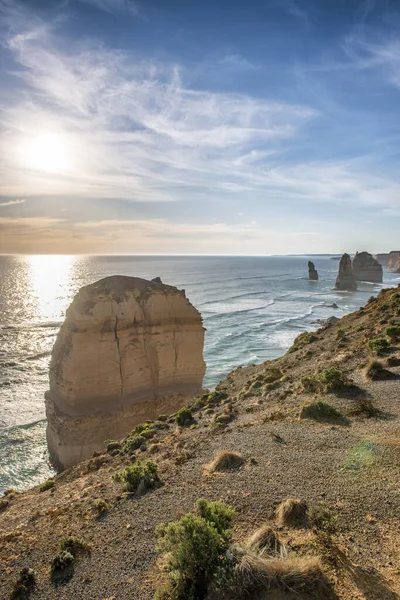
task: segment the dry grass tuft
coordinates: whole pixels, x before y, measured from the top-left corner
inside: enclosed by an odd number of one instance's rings
[[[288,498],[279,505],[276,512],[276,522],[278,526],[295,527],[300,527],[305,525],[307,521],[307,515],[306,515],[308,507],[306,502],[300,500],[295,498]]]
[[[261,555],[278,556],[282,558],[288,554],[284,544],[282,544],[275,532],[270,525],[266,524],[255,531],[248,540],[246,546],[246,550]]]
[[[400,366],[400,356],[394,355],[396,356],[391,356],[386,359],[386,366],[389,367],[395,367]]]
[[[370,380],[376,380],[385,379],[392,374],[386,370],[382,362],[377,360],[371,360],[368,365],[366,369],[365,374],[366,378]]]
[[[230,470],[237,469],[244,464],[245,460],[242,455],[236,452],[226,451],[220,451],[206,468],[206,471],[211,472],[221,472]]]
[[[273,589],[282,589],[300,593],[307,593],[311,594],[316,592],[322,588],[324,580],[320,559],[316,557],[285,559],[265,558],[249,552],[245,552],[237,566],[235,572],[236,587],[241,595],[250,594],[256,592],[267,591]]]

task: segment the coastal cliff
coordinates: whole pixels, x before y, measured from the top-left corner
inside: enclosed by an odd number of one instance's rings
[[[102,451],[27,492],[8,491],[0,501],[0,597],[8,600],[27,590],[29,600],[132,600],[152,600],[157,590],[159,598],[192,598],[191,594],[174,594],[174,581],[191,583],[190,576],[208,562],[207,578],[203,577],[200,597],[205,600],[237,600],[246,598],[280,600],[394,600],[400,593],[398,550],[400,546],[399,515],[400,408],[399,403],[400,359],[400,288],[384,290],[356,312],[312,332],[301,333],[286,354],[274,360],[233,370],[212,393],[196,396],[178,413],[141,423],[123,439],[113,441]],[[174,543],[169,553],[161,550],[169,539]],[[215,529],[225,523],[220,536]],[[141,446],[131,444],[139,437]]]
[[[58,465],[64,468],[72,465],[90,456],[94,451],[103,449],[106,439],[123,437],[134,425],[163,413],[172,412],[185,404],[190,397],[201,391],[205,368],[203,357],[204,333],[201,315],[190,303],[182,291],[157,281],[148,281],[137,278],[117,276],[104,279],[81,289],[69,308],[53,349],[50,367],[50,390],[46,393],[47,437],[50,454]]]
[[[383,279],[383,271],[382,266],[370,253],[363,251],[365,252],[357,252],[352,263],[354,275],[358,281],[362,281],[374,283],[382,283]]]

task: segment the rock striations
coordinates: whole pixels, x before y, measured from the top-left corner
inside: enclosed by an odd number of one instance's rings
[[[308,261],[308,266],[309,280],[318,280],[318,273],[313,262],[312,261]]]
[[[346,252],[342,257],[340,261],[339,268],[339,272],[336,281],[336,289],[346,291],[357,291],[357,283],[356,278],[353,272],[352,264],[350,256]]]
[[[75,297],[67,312],[53,349],[50,367],[50,389],[46,394],[47,438],[50,455],[63,469],[91,456],[93,452],[104,448],[105,440],[122,438],[137,424],[165,413],[172,412],[183,406],[191,396],[202,392],[202,382],[205,372],[205,364],[203,358],[204,330],[201,316],[185,296],[184,292],[160,282],[114,275],[82,288]]]
[[[382,266],[370,253],[363,251],[365,252],[357,252],[353,260],[353,271],[355,276],[358,281],[362,281],[374,283],[381,283],[383,280],[383,271]]]

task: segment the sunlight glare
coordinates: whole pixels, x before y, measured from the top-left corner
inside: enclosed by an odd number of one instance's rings
[[[21,146],[20,151],[24,164],[31,169],[51,173],[59,173],[67,171],[72,166],[72,151],[70,139],[64,133],[42,133],[25,140]]]
[[[31,283],[32,298],[36,305],[36,311],[38,316],[41,320],[45,320],[59,318],[65,308],[67,300],[65,297],[66,290],[69,290],[71,269],[76,259],[74,256],[60,255],[32,255],[28,257]]]

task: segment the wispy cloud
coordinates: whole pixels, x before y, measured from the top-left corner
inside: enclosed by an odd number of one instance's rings
[[[229,54],[219,61],[220,65],[237,70],[247,70],[254,71],[258,69],[258,67],[246,58],[239,54]]]
[[[132,0],[76,0],[80,2],[91,5],[96,8],[107,12],[113,14],[120,12],[127,11],[135,15],[139,15],[139,7],[138,3]]]
[[[1,112],[2,127],[7,130],[7,144],[10,161],[3,169],[3,192],[12,194],[43,193],[54,193],[57,186],[59,193],[80,193],[84,195],[127,197],[132,199],[177,200],[179,188],[192,193],[209,188],[226,189],[227,184],[232,185],[232,164],[245,153],[276,151],[279,144],[296,136],[300,128],[318,115],[310,107],[251,97],[245,94],[212,92],[192,89],[185,84],[184,71],[177,66],[135,60],[135,57],[86,43],[73,54],[65,54],[58,49],[55,36],[48,26],[12,36],[7,45],[21,66],[18,76],[25,86],[25,102],[17,102]],[[51,178],[37,171],[28,171],[17,163],[18,148],[29,138],[50,129],[68,136],[76,160],[67,173]],[[246,180],[246,168],[242,167],[234,174],[237,178]]]
[[[26,200],[22,199],[14,199],[16,200],[12,200],[5,202],[0,202],[0,208],[1,208],[14,205],[22,204],[26,202]]]

